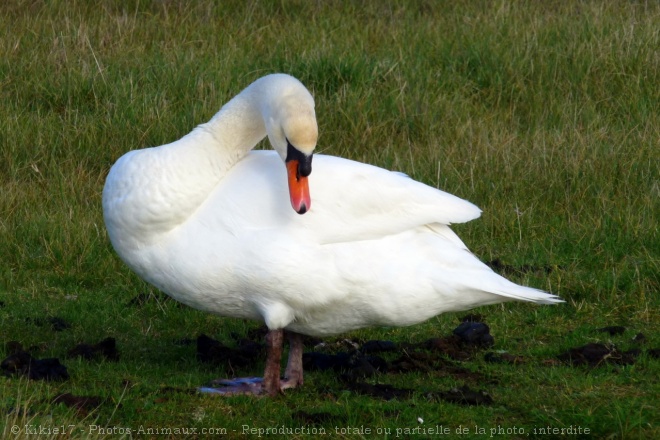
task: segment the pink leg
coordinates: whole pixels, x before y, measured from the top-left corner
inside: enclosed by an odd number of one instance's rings
[[[304,349],[302,335],[292,332],[288,332],[290,348],[287,366],[285,372],[285,378],[281,383],[281,389],[294,388],[303,385],[303,371],[302,358]]]
[[[267,355],[263,383],[263,391],[270,396],[273,397],[280,393],[280,368],[282,352],[283,336],[284,332],[281,328],[277,330],[269,330],[266,336],[267,350]]]
[[[283,333],[283,329],[269,330],[266,336],[267,356],[263,379],[256,377],[216,380],[212,383],[219,387],[203,387],[199,388],[199,392],[206,393],[218,394],[227,396],[245,394],[251,394],[256,395],[267,394],[270,396],[275,396],[281,392],[280,377],[280,365],[282,353]],[[302,357],[302,339],[301,342],[300,354]],[[302,373],[301,375],[301,384],[302,382]]]

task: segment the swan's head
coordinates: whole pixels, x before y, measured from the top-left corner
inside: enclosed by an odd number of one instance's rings
[[[301,87],[292,87],[282,94],[265,119],[269,141],[285,163],[287,169],[290,198],[293,209],[301,215],[310,209],[311,201],[307,179],[312,170],[312,159],[318,136],[318,129],[314,109],[314,101],[311,95],[304,86],[298,82]]]

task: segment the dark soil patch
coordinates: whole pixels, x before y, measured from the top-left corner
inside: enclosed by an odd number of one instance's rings
[[[475,353],[493,344],[493,338],[487,325],[481,322],[463,321],[454,331],[452,335],[440,338],[432,338],[420,344],[409,344],[400,346],[390,341],[368,341],[354,350],[332,354],[323,353],[315,351],[303,353],[303,366],[305,370],[333,370],[341,373],[351,378],[364,377],[369,377],[379,372],[388,372],[401,373],[415,371],[429,372],[446,369],[455,365],[448,365],[449,359],[460,360],[466,360],[472,358]],[[400,353],[399,357],[390,363],[381,357],[367,354],[368,353],[396,353]]]
[[[585,366],[595,367],[603,364],[628,365],[635,363],[636,359],[642,351],[636,349],[623,352],[619,351],[614,345],[609,345],[598,343],[590,343],[580,347],[572,348],[558,356],[558,359],[572,366]]]
[[[69,379],[69,375],[65,366],[60,363],[59,359],[55,358],[35,359],[28,352],[24,351],[18,343],[6,344],[12,346],[12,353],[0,363],[0,372],[7,377],[12,376],[24,376],[33,380],[62,381]]]
[[[322,371],[331,369],[352,378],[372,376],[378,372],[386,372],[388,369],[387,362],[383,359],[377,356],[367,356],[356,350],[348,353],[344,352],[333,354],[328,354],[316,352],[303,353],[303,370],[318,370]]]
[[[632,340],[636,343],[645,343],[646,341],[646,336],[642,333],[640,332],[635,335]]]
[[[119,353],[116,348],[116,342],[114,338],[109,337],[95,344],[84,344],[86,343],[79,344],[75,347],[69,350],[67,354],[68,357],[81,357],[87,360],[91,360],[104,359],[110,361],[119,361]]]
[[[303,370],[331,370],[341,373],[341,378],[347,382],[349,389],[358,393],[384,399],[403,398],[410,394],[411,390],[401,390],[388,385],[372,385],[359,380],[367,377],[371,377],[378,373],[400,373],[419,372],[441,376],[448,376],[458,380],[479,383],[494,383],[482,374],[457,365],[456,360],[462,361],[472,358],[475,353],[493,344],[494,341],[486,324],[479,321],[483,319],[480,315],[466,315],[451,336],[433,338],[419,344],[404,344],[398,345],[390,341],[375,340],[366,342],[357,349],[331,354],[316,352],[306,352],[303,356]],[[371,353],[398,354],[396,358],[390,362]],[[487,400],[481,393],[479,399],[479,405]],[[476,401],[476,397],[462,399],[467,402]],[[462,393],[469,397],[469,393]]]
[[[492,397],[486,392],[481,390],[477,391],[473,390],[466,386],[459,388],[453,388],[445,392],[431,393],[431,396],[436,396],[440,399],[448,402],[463,405],[491,405],[493,401]]]
[[[475,345],[479,347],[489,347],[494,345],[494,338],[490,334],[490,330],[488,326],[482,322],[464,321],[457,328],[453,330],[453,334],[459,337],[463,343],[470,345]]]
[[[515,365],[525,363],[525,358],[521,356],[517,356],[506,353],[500,353],[488,352],[484,355],[484,359],[486,362],[493,363],[510,364]]]
[[[360,350],[363,354],[389,352],[396,351],[398,347],[395,343],[391,341],[379,340],[370,340],[361,345]]]
[[[441,353],[452,359],[462,361],[471,359],[475,354],[483,349],[494,345],[494,338],[490,335],[488,326],[482,323],[468,322],[464,322],[455,329],[453,335],[437,338],[432,338],[419,345],[418,347],[435,352]]]
[[[399,357],[390,363],[388,371],[394,373],[425,372],[430,372],[435,370],[438,368],[437,364],[445,360],[444,358],[436,356],[427,352],[411,351],[406,351]]]
[[[215,364],[224,366],[231,370],[235,368],[241,368],[252,365],[260,359],[264,351],[264,345],[248,339],[239,340],[239,345],[235,348],[229,347],[218,341],[203,334],[197,338],[197,358],[202,362]]]

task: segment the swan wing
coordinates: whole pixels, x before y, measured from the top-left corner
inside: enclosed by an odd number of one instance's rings
[[[425,226],[463,246],[461,240],[446,226],[454,223],[463,223],[479,217],[481,210],[471,203],[453,195],[416,181],[400,173],[338,157],[323,155],[315,155],[309,182],[311,201],[311,210],[303,215],[296,214],[289,204],[286,170],[279,157],[273,151],[253,151],[232,169],[217,188],[202,211],[209,210],[213,213],[197,213],[204,219],[208,215],[223,223],[227,230],[246,231],[269,230],[275,233],[304,240],[309,244],[327,244],[377,239]]]
[[[404,174],[349,160],[331,156],[318,155],[314,159],[314,169],[310,179],[310,189],[312,201],[312,207],[309,213],[305,215],[305,226],[316,233],[320,243],[333,243],[375,239],[427,225],[436,232],[450,234],[457,239],[445,225],[470,221],[480,216],[481,210],[471,203],[460,198],[409,178]]]

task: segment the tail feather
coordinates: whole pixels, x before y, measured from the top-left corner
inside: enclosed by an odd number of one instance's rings
[[[508,282],[507,288],[502,288],[488,289],[489,292],[514,300],[530,302],[538,304],[548,304],[548,305],[566,302],[557,296],[538,289],[522,286]]]

